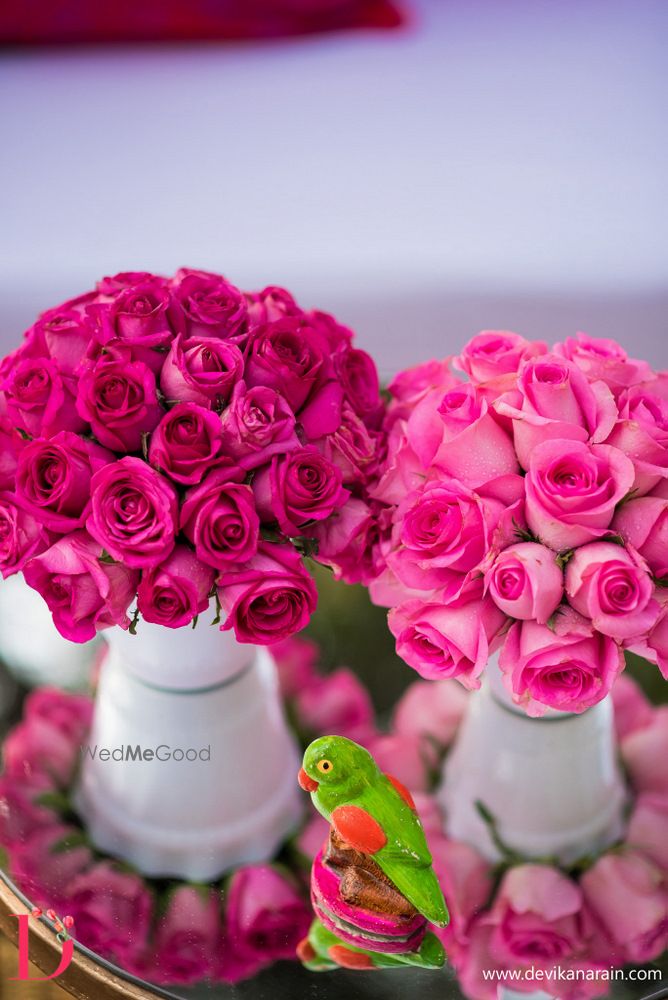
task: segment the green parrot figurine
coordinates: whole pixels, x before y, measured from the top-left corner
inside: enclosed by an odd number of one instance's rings
[[[355,742],[340,736],[327,736],[316,739],[306,750],[299,776],[299,785],[310,793],[315,806],[343,842],[365,855],[369,855],[400,893],[431,923],[442,927],[448,923],[449,917],[443,894],[432,867],[432,861],[422,825],[409,792],[398,780],[381,772],[370,753]]]

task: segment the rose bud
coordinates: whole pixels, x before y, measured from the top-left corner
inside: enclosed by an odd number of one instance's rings
[[[485,576],[486,589],[498,607],[513,619],[533,619],[544,625],[561,602],[563,594],[563,574],[557,563],[555,553],[542,545],[529,542],[513,545],[499,553],[494,563]]]

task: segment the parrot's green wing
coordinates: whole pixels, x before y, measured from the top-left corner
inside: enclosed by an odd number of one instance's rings
[[[421,822],[408,794],[396,780],[381,774],[378,782],[367,788],[356,803],[364,808],[381,826],[387,839],[386,845],[373,854],[374,860],[404,896],[431,922],[442,927],[448,923],[449,917],[442,890],[432,867],[432,861]]]
[[[316,918],[311,926],[308,937],[313,952],[306,958],[302,958],[303,964],[312,971],[327,971],[341,966],[331,956],[337,953],[337,948],[351,956],[366,956],[369,961],[363,965],[359,963],[358,968],[392,968],[410,966],[427,969],[439,969],[444,965],[445,957],[443,946],[433,933],[427,932],[417,951],[401,954],[389,954],[367,950],[342,941]],[[353,959],[346,967],[354,968],[356,964]]]

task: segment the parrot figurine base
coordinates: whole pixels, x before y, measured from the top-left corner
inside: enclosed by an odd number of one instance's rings
[[[369,969],[414,966],[429,970],[442,967],[446,958],[440,941],[429,928],[429,922],[443,927],[448,921],[447,907],[433,869],[422,826],[409,792],[394,777],[381,773],[368,751],[344,737],[322,737],[307,748],[299,778],[300,787],[310,792],[315,806],[330,824],[330,835],[311,866],[311,899],[316,918],[307,937],[299,944],[298,957],[312,972],[338,968]]]

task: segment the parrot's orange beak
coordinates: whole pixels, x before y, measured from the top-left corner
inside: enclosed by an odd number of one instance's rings
[[[298,783],[303,790],[309,792],[315,792],[319,786],[319,783],[310,777],[303,768],[300,768],[298,775]]]

